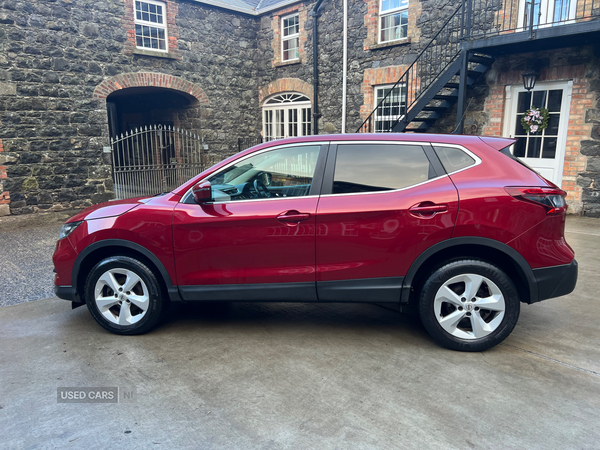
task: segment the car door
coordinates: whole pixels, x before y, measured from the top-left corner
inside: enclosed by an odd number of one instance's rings
[[[175,262],[180,293],[184,299],[225,300],[294,300],[309,301],[316,300],[315,275],[315,216],[327,148],[327,144],[312,143],[303,145],[287,145],[266,149],[235,161],[208,178],[212,188],[213,202],[197,205],[190,194],[175,208],[173,219],[173,239]]]
[[[458,209],[458,194],[429,144],[402,142],[359,142],[331,144],[317,214],[317,289],[319,299],[327,301],[399,301],[403,279],[415,258],[428,247],[451,237]]]

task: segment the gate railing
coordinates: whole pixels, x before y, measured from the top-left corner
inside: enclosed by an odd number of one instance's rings
[[[162,192],[169,192],[212,165],[219,160],[213,155],[206,154],[203,148],[201,138],[195,133],[170,126],[153,125],[129,131],[111,139],[115,199],[124,199],[133,197],[153,195]]]

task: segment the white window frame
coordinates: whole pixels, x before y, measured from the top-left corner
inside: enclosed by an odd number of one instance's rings
[[[295,13],[281,17],[281,61],[283,62],[298,61],[299,59],[300,40],[299,36],[300,26],[299,17],[299,13]],[[297,47],[298,57],[289,59],[284,59],[284,43],[294,39],[297,41]],[[298,20],[298,33],[291,34],[287,36],[284,36],[284,26],[285,20],[286,20],[291,18],[295,16]]]
[[[159,52],[164,53],[168,53],[169,49],[169,44],[167,24],[167,4],[164,2],[152,0],[133,0],[134,29],[134,31],[136,42],[136,49]],[[135,31],[135,25],[147,26],[164,30],[165,36],[165,49],[146,47],[137,45],[137,34]],[[162,7],[162,15],[163,23],[158,23],[137,19],[137,14],[136,3],[138,2],[150,4]]]
[[[382,33],[381,35],[382,27],[382,22],[385,17],[392,16],[399,13],[406,12],[408,16],[409,0],[406,1],[406,5],[391,9],[383,10],[383,0],[379,0],[379,7],[378,30],[378,43],[387,43],[405,40],[408,38],[408,22],[407,24],[407,31],[406,36],[395,39],[386,40],[382,40]],[[409,20],[407,16],[407,21]],[[399,1],[402,2],[402,0]]]
[[[373,128],[374,132],[378,132],[377,129],[377,123],[385,121],[394,121],[402,118],[401,111],[402,99],[406,104],[407,96],[406,85],[403,83],[395,87],[400,88],[400,102],[398,106],[399,110],[399,115],[379,116],[378,114],[377,107],[379,102],[378,99],[378,91],[384,89],[390,89],[394,87],[394,84],[374,86],[374,108],[375,112],[374,117]],[[390,106],[391,109],[394,106]]]
[[[275,140],[287,137],[308,135],[313,133],[312,126],[312,105],[309,99],[303,94],[295,92],[285,92],[276,94],[268,98],[263,104],[262,110],[263,124],[263,131],[262,136],[265,141]],[[292,123],[290,120],[290,111],[296,111],[296,122]],[[290,125],[295,126],[296,135],[290,134]],[[278,103],[268,103],[272,100],[276,100]],[[307,100],[300,100],[299,97],[303,97]],[[283,133],[280,131],[283,126]]]

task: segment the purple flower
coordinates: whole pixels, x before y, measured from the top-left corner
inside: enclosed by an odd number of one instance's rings
[[[538,129],[538,125],[532,125],[530,129],[532,133],[535,133]]]

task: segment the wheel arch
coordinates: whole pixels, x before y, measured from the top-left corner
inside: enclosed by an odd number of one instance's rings
[[[79,302],[85,302],[83,296],[86,274],[101,260],[107,257],[116,255],[133,257],[140,260],[150,267],[154,272],[166,295],[173,301],[180,300],[179,292],[177,287],[173,285],[171,278],[163,264],[154,254],[144,247],[133,242],[119,239],[109,239],[94,243],[85,248],[77,257],[74,264],[72,274],[73,288],[76,293]]]
[[[410,303],[418,293],[425,278],[440,266],[452,260],[467,258],[474,258],[483,260],[496,265],[516,281],[515,285],[519,294],[521,301],[528,304],[536,302],[538,298],[538,287],[533,271],[527,262],[517,251],[505,244],[491,239],[476,237],[460,237],[441,242],[428,249],[415,259],[405,277],[401,297],[401,303]]]

